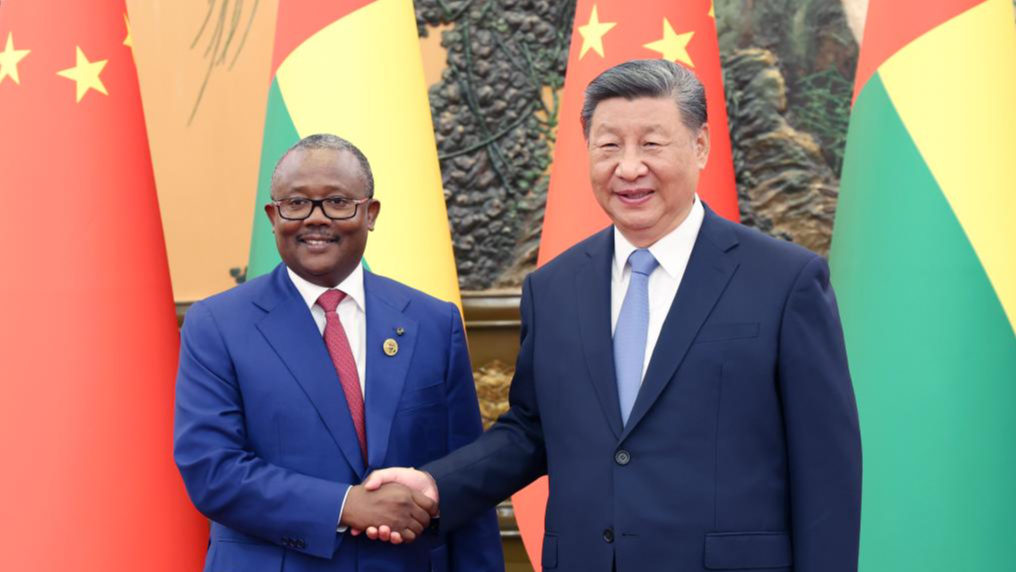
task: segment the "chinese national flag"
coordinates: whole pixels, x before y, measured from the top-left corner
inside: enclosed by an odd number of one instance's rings
[[[539,264],[545,263],[573,245],[608,225],[610,221],[595,200],[590,189],[586,148],[579,119],[585,87],[597,76],[609,67],[634,59],[666,59],[684,65],[694,71],[705,86],[711,138],[711,149],[708,165],[701,174],[697,194],[718,214],[736,222],[739,214],[712,0],[649,0],[637,2],[618,0],[579,0],[576,10],[555,150],[539,254]]]
[[[125,570],[181,571],[200,569],[207,541],[207,522],[191,507],[172,459],[172,409],[178,338],[167,260],[124,1],[3,0],[0,4],[0,256],[4,269],[0,283],[0,501],[0,550],[4,570],[99,572]]]
[[[707,98],[711,144],[709,163],[700,176],[697,194],[719,215],[737,222],[739,214],[712,0],[650,0],[637,2],[618,0],[579,0],[577,5],[556,145],[538,260],[538,265],[542,265],[573,245],[608,225],[610,221],[594,199],[590,186],[586,147],[579,119],[585,87],[598,75],[609,67],[634,59],[668,59],[692,69],[704,84]],[[539,570],[545,508],[548,491],[545,477],[512,497],[515,513],[531,562]]]

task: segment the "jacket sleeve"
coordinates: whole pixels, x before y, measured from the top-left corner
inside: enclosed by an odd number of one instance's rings
[[[487,431],[473,442],[421,468],[434,476],[439,489],[442,530],[452,530],[468,522],[483,511],[489,509],[547,472],[546,453],[534,382],[533,359],[534,346],[533,335],[535,325],[531,276],[524,281],[521,307],[522,321],[520,350],[510,391],[510,409]]]
[[[450,303],[451,319],[451,335],[448,373],[446,379],[448,406],[448,451],[454,451],[476,440],[482,433],[482,424],[464,330],[458,308]],[[498,523],[494,509],[483,512],[466,525],[458,528],[447,535],[448,555],[452,571],[471,572],[500,572],[505,569]]]
[[[243,401],[235,369],[214,317],[205,304],[199,302],[188,310],[182,334],[180,360],[176,388],[174,431],[174,457],[191,500],[205,516],[236,530],[297,551],[324,558],[331,558],[344,536],[336,533],[341,504],[349,485],[308,476],[271,464],[260,458],[248,443]]]
[[[804,266],[792,288],[782,317],[778,375],[784,411],[791,489],[790,499],[795,570],[801,572],[857,571],[862,479],[861,442],[856,404],[849,372],[843,335],[835,298],[830,284],[828,264],[817,256]]]

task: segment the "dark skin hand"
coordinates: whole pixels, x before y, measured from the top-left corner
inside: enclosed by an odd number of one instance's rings
[[[429,524],[431,517],[437,513],[437,504],[424,494],[414,491],[396,483],[389,483],[374,491],[368,491],[361,485],[352,486],[348,495],[341,519],[341,524],[355,530],[363,530],[370,526],[376,526],[382,524],[388,525],[392,531],[399,531],[403,542],[411,542],[419,536]]]

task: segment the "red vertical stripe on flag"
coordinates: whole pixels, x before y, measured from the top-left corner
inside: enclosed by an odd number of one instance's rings
[[[279,4],[270,77],[274,77],[280,65],[299,45],[319,31],[332,23],[374,1],[375,0],[345,0],[341,1],[319,0],[280,0]]]
[[[931,2],[927,0],[873,0],[868,6],[864,31],[857,69],[853,100],[857,97],[862,88],[883,62],[912,41],[934,28],[985,0],[939,0]]]

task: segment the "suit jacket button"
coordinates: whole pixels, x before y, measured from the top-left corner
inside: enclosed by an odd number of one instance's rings
[[[609,543],[613,543],[614,539],[614,531],[610,528],[606,528],[603,532],[603,538],[605,542]]]
[[[615,460],[617,464],[623,466],[628,464],[631,460],[631,456],[629,452],[625,450],[619,450],[615,456]]]

